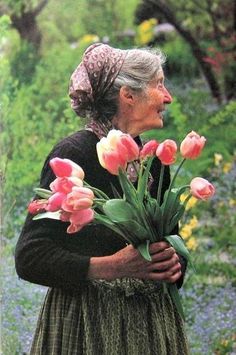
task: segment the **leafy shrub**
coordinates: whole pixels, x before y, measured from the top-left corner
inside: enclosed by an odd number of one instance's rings
[[[193,55],[189,46],[179,35],[176,35],[171,38],[163,45],[161,47],[162,51],[164,52],[167,57],[167,61],[165,66],[168,76],[178,77],[180,79],[184,77],[187,78],[191,78],[195,77],[199,74],[198,65]]]

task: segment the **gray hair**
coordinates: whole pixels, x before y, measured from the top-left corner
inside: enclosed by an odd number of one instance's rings
[[[148,84],[162,68],[162,66],[165,62],[165,57],[163,53],[158,49],[131,49],[128,50],[123,64],[121,68],[119,73],[113,83],[111,87],[106,94],[97,104],[96,110],[98,114],[98,119],[103,122],[111,121],[111,120],[118,110],[118,100],[119,92],[121,87],[125,86],[129,88],[133,91],[137,93],[145,93],[145,90]]]

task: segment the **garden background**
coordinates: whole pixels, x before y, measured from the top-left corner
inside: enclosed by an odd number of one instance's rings
[[[46,291],[45,287],[27,283],[17,277],[14,268],[14,248],[26,214],[26,205],[33,195],[33,188],[37,186],[40,172],[44,158],[58,140],[83,127],[83,121],[77,117],[71,109],[67,93],[70,75],[79,62],[84,49],[92,43],[99,41],[123,48],[150,46],[161,48],[168,58],[165,67],[166,85],[175,98],[165,115],[165,129],[147,132],[143,138],[155,137],[158,141],[169,137],[179,142],[193,129],[207,138],[207,144],[201,157],[197,161],[187,162],[178,180],[188,182],[192,176],[204,176],[216,185],[216,195],[210,202],[198,203],[194,200],[190,200],[187,213],[181,227],[181,233],[191,251],[198,273],[188,272],[181,292],[186,312],[186,323],[192,354],[236,354],[236,216],[236,197],[235,193],[236,163],[235,139],[236,133],[236,0],[168,0],[68,0],[59,2],[55,0],[0,0],[0,65],[1,161],[0,165],[1,191],[0,195],[1,211],[1,354],[8,355],[28,353],[39,309]]]

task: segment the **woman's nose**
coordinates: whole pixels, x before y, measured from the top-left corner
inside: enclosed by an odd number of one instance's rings
[[[166,88],[165,86],[164,89],[164,103],[166,104],[170,104],[173,100],[171,95],[167,89]]]

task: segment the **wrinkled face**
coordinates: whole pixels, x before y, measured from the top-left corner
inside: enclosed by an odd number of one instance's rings
[[[135,126],[136,130],[139,134],[150,129],[163,128],[163,118],[162,113],[165,109],[165,105],[172,103],[172,98],[169,92],[165,87],[164,82],[164,75],[162,69],[157,75],[148,85],[144,93],[136,96],[136,102],[134,106],[132,118],[131,117],[133,127]]]

